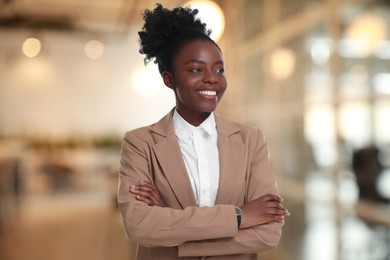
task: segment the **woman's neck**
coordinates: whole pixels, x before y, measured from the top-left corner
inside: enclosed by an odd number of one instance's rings
[[[183,113],[177,110],[177,111],[182,118],[187,122],[192,125],[196,127],[203,123],[206,119],[210,116],[211,112],[203,112],[188,114]]]

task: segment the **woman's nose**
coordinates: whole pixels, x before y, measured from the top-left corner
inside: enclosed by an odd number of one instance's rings
[[[211,84],[214,84],[218,82],[218,78],[217,77],[214,73],[213,71],[206,70],[203,80],[203,82]]]

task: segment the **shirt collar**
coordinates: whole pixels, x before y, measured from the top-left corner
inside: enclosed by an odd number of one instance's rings
[[[178,137],[180,141],[185,143],[186,142],[191,138],[188,137],[191,137],[193,132],[197,129],[201,130],[208,134],[210,136],[211,136],[215,133],[216,129],[216,125],[215,121],[214,112],[210,113],[209,117],[205,120],[197,127],[194,126],[190,124],[184,119],[181,117],[179,113],[175,110],[173,116],[173,122],[176,136]]]

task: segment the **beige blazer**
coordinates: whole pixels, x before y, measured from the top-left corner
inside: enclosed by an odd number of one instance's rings
[[[275,178],[267,145],[264,135],[260,130],[247,126],[231,122],[217,115],[215,117],[218,135],[218,145],[220,161],[220,182],[216,200],[216,205],[212,207],[197,207],[195,199],[173,126],[173,110],[158,122],[152,125],[134,130],[126,133],[122,145],[118,195],[118,201],[125,231],[129,239],[138,243],[137,260],[190,259],[257,259],[257,253],[277,246],[281,235],[281,230],[283,223],[273,223],[246,229],[238,230],[234,206],[241,206],[247,202],[269,193],[278,194]],[[138,180],[147,180],[156,186],[167,207],[149,206],[144,203],[137,201],[133,195],[128,192],[129,185],[137,183]]]

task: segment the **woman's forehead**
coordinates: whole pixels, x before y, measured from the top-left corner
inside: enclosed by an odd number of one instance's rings
[[[195,40],[187,43],[180,48],[174,59],[180,63],[199,62],[208,62],[212,61],[214,63],[223,63],[223,57],[221,52],[217,46],[213,43],[209,41],[205,40]]]

